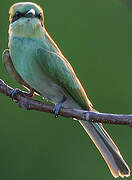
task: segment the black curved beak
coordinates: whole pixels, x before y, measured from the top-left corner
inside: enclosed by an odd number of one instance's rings
[[[32,9],[28,11],[24,16],[28,18],[29,17],[30,18],[31,17],[35,17],[36,15],[35,11],[36,10]]]

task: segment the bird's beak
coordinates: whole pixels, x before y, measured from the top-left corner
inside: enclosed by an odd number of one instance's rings
[[[29,10],[25,15],[25,17],[35,17],[35,10],[33,9]]]

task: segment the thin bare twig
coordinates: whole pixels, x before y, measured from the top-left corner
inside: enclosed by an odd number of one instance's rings
[[[94,122],[111,124],[115,124],[132,126],[132,115],[114,114],[102,113],[90,111],[86,111],[77,109],[63,108],[61,108],[59,114],[61,116],[72,118],[74,118],[78,120],[81,120]],[[45,104],[41,102],[28,97],[21,90],[21,92],[17,94],[14,98],[18,103],[19,107],[21,107],[27,110],[33,110],[45,112],[52,113],[54,113],[53,110],[54,105],[52,104]],[[4,81],[2,80],[0,80],[0,93],[4,94],[10,97],[11,91],[12,93],[13,88],[4,83]]]

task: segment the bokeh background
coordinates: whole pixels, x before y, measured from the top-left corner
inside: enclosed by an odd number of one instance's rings
[[[72,0],[39,0],[32,2],[36,2],[44,8],[45,12],[45,24],[48,31],[52,37],[57,43],[63,53],[68,59],[74,67],[77,74],[96,109],[102,112],[132,114],[132,84],[131,80],[132,74],[132,9],[127,7],[122,1],[116,0],[96,0],[92,1]],[[79,124],[71,119],[61,118],[56,119],[53,115],[34,111],[28,111],[21,109],[6,96],[0,94],[0,180],[52,180],[72,180],[103,179],[108,180],[113,179],[103,159],[90,139]],[[132,135],[132,129],[125,126],[105,125],[113,138],[120,148],[123,155],[128,164],[132,167],[132,143],[131,139]],[[8,11],[10,6],[14,3],[20,1],[6,0],[0,0],[0,55],[8,46]],[[1,61],[0,62],[0,77],[13,88],[17,87],[22,89],[20,85],[13,80],[7,74]],[[127,178],[132,180],[132,177]]]

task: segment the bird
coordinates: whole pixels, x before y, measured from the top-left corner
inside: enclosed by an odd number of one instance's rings
[[[91,111],[95,111],[92,104],[89,99],[82,85],[74,71],[74,69],[53,40],[48,33],[45,27],[44,20],[44,12],[42,8],[35,3],[31,2],[20,2],[14,4],[10,7],[9,14],[10,15],[9,19],[10,23],[8,32],[9,36],[8,49],[4,50],[3,55],[3,62],[8,73],[18,82],[23,86],[29,89],[29,96],[32,97],[34,93],[36,93],[41,96],[47,99],[54,104],[54,112],[56,116],[59,114],[60,107],[69,108],[75,108],[83,110]],[[98,149],[106,162],[112,174],[115,178],[120,177],[126,177],[130,176],[130,170],[127,164],[123,158],[118,148],[106,131],[101,123],[97,123],[86,121],[79,120],[79,121]],[[12,98],[20,90],[16,89],[11,94]]]

